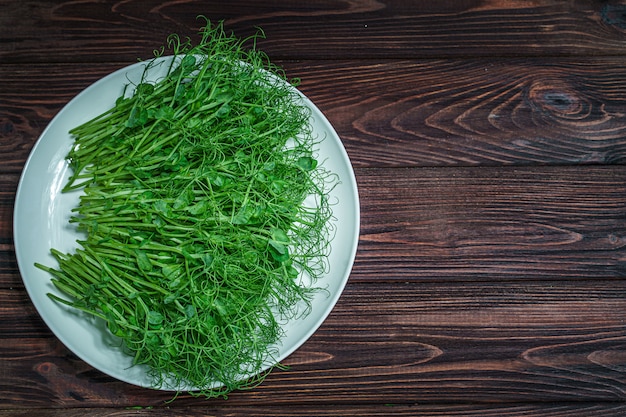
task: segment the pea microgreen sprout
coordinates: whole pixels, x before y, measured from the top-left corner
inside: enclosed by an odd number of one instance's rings
[[[276,358],[283,331],[280,323],[309,313],[316,285],[303,285],[303,280],[314,282],[326,271],[329,246],[333,231],[328,194],[338,180],[315,160],[315,147],[322,138],[314,137],[310,123],[310,112],[279,69],[256,47],[244,48],[245,42],[225,33],[222,24],[212,26],[208,21],[196,46],[173,35],[167,39],[175,57],[163,78],[153,81],[147,76],[160,57],[150,61],[140,83],[129,86],[112,109],[71,130],[75,142],[67,157],[72,173],[63,191],[83,190],[70,221],[82,235],[78,248],[70,253],[51,250],[58,267],[36,265],[52,274],[52,282],[65,297],[50,294],[51,299],[105,320],[109,330],[120,339],[136,364],[148,365],[155,386],[194,387],[201,396],[213,397],[260,383],[266,374],[263,370]]]

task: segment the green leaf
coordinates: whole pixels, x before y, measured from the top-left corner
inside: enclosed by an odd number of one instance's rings
[[[149,83],[142,83],[136,86],[136,94],[146,96],[152,94],[154,91],[154,85],[153,85]]]
[[[165,277],[169,280],[173,280],[180,276],[182,273],[179,266],[177,265],[166,265],[162,267],[162,272]]]
[[[174,202],[173,204],[173,208],[176,209],[180,209],[184,208],[188,206],[194,201],[195,197],[193,191],[189,188],[186,189],[186,190],[182,192]]]
[[[283,255],[287,253],[288,253],[288,246],[280,242],[274,240],[270,240],[269,243],[272,248],[276,251],[276,253]]]
[[[198,215],[205,213],[209,208],[210,206],[207,200],[202,200],[197,203],[189,206],[186,209],[186,211],[195,216]]]
[[[150,325],[154,328],[160,328],[164,320],[164,316],[160,313],[152,310],[153,311],[149,311],[148,316],[147,315],[149,325]]]
[[[289,277],[294,278],[296,278],[299,274],[297,269],[292,266],[289,266],[287,269],[287,273]]]
[[[160,119],[169,120],[173,119],[175,112],[173,108],[167,105],[162,105],[164,106],[159,107],[155,114],[155,118]]]
[[[254,213],[254,208],[253,208],[249,205],[245,205],[240,208],[240,209],[238,213],[233,217],[232,222],[233,224],[240,225],[248,224],[250,221]]]
[[[191,55],[185,55],[180,64],[181,67],[185,69],[193,69],[196,63],[196,60],[195,56]]]
[[[110,332],[114,335],[118,337],[123,337],[124,333],[115,320],[111,318],[110,317],[107,321],[107,326]]]
[[[317,166],[317,160],[311,157],[300,157],[297,162],[297,165],[305,171],[309,171],[314,170]]]
[[[281,245],[271,244],[270,249],[269,251],[272,258],[273,259],[278,262],[283,263],[289,260],[291,258],[290,257],[287,246]]]
[[[148,118],[148,111],[144,108],[140,108],[134,107],[131,112],[127,121],[125,125],[130,128],[139,126],[143,126],[147,122]]]
[[[271,228],[271,237],[268,241],[269,245],[270,253],[273,259],[279,262],[286,262],[290,258],[288,245],[291,243],[287,235],[282,229],[276,228]]]
[[[228,103],[224,103],[215,113],[216,116],[220,118],[226,117],[229,113],[230,113],[231,109],[230,105]]]
[[[157,201],[153,203],[153,208],[157,213],[166,218],[174,218],[173,213],[171,208],[167,203],[166,201],[162,200],[157,200]]]
[[[201,259],[205,265],[206,267],[211,266],[214,260],[214,256],[208,253],[204,253],[200,255]]]
[[[222,175],[216,174],[215,175],[209,178],[209,180],[211,183],[213,185],[219,188],[223,186],[225,182],[224,178]]]
[[[282,229],[278,228],[272,228],[271,231],[272,239],[279,242],[286,244],[290,243],[289,237],[287,235]]]
[[[137,249],[136,248],[135,253],[136,257],[138,266],[142,272],[149,272],[152,270],[153,266],[151,261],[148,256],[144,251]]]
[[[185,308],[185,314],[187,318],[193,318],[196,314],[196,310],[194,306],[190,304],[188,304]]]
[[[213,302],[213,306],[217,311],[219,315],[225,318],[228,316],[228,313],[224,305],[220,299],[215,299]]]

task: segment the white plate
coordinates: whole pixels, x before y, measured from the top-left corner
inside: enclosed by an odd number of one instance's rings
[[[79,193],[60,193],[70,171],[65,157],[73,142],[67,131],[112,107],[128,82],[140,80],[146,64],[136,63],[113,73],[96,82],[76,96],[53,118],[36,143],[25,165],[17,191],[14,212],[14,241],[17,260],[24,284],[33,303],[47,325],[66,347],[91,366],[119,380],[144,387],[150,387],[152,382],[144,367],[132,366],[132,358],[121,351],[119,341],[107,331],[102,321],[90,319],[72,309],[63,306],[47,297],[47,292],[61,295],[51,283],[49,274],[35,267],[35,262],[55,267],[56,262],[49,253],[52,247],[68,253],[75,248],[77,235],[68,222],[71,208],[77,206]],[[284,327],[285,334],[276,360],[281,361],[302,345],[318,328],[332,310],[344,288],[352,267],[359,237],[360,211],[356,181],[348,156],[335,130],[317,107],[303,95],[306,104],[312,111],[312,124],[315,134],[324,139],[319,146],[319,159],[327,169],[337,174],[341,182],[332,192],[332,197],[338,202],[333,207],[336,229],[329,260],[330,272],[319,280],[317,285],[327,287],[328,293],[320,292],[313,300],[311,313],[303,319],[288,322]],[[149,79],[156,79],[166,66],[162,65],[149,70]],[[162,57],[166,61],[172,57]]]

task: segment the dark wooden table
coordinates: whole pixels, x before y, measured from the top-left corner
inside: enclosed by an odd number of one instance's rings
[[[0,416],[208,415],[267,416],[626,416],[626,3],[614,1],[386,1],[362,0],[297,2],[293,1],[98,1],[0,0],[0,377]],[[136,387],[113,379],[83,363],[56,339],[38,315],[25,290],[17,266],[13,245],[12,214],[19,176],[32,146],[55,114],[78,92],[112,71],[151,55],[170,32],[193,37],[200,26],[195,16],[202,14],[244,38],[262,27],[267,37],[257,45],[291,76],[301,78],[301,90],[319,106],[337,130],[351,158],[359,186],[362,215],[359,249],[348,285],[332,313],[313,337],[285,361],[289,370],[276,370],[255,390],[232,393],[227,400],[206,400],[184,395],[167,405],[170,394]]]

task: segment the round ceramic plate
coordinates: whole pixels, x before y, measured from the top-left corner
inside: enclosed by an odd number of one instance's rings
[[[73,142],[68,131],[112,107],[126,85],[139,83],[147,63],[136,63],[106,76],[83,91],[73,99],[56,115],[37,141],[25,165],[17,191],[14,212],[14,241],[17,260],[24,284],[33,303],[47,325],[66,347],[91,366],[119,380],[145,387],[151,387],[152,382],[145,368],[132,365],[132,358],[123,352],[119,340],[108,331],[104,323],[51,300],[47,293],[61,295],[51,283],[49,274],[35,267],[34,262],[55,267],[56,262],[50,254],[51,247],[68,253],[77,247],[77,233],[68,222],[71,209],[77,205],[80,192],[64,193],[60,191],[69,176],[69,167],[65,158]],[[284,326],[285,335],[279,346],[278,363],[284,359],[304,343],[317,329],[332,310],[344,288],[353,264],[359,236],[360,213],[356,181],[348,156],[335,130],[316,106],[301,94],[305,104],[311,109],[311,123],[315,134],[324,140],[319,144],[318,158],[328,170],[338,175],[341,183],[332,190],[331,197],[336,203],[333,208],[336,235],[333,240],[329,260],[330,270],[316,285],[327,288],[328,292],[320,292],[313,300],[311,313],[304,318],[287,322]],[[168,65],[153,65],[148,72],[148,80],[157,80]],[[172,60],[171,56],[159,60]]]

